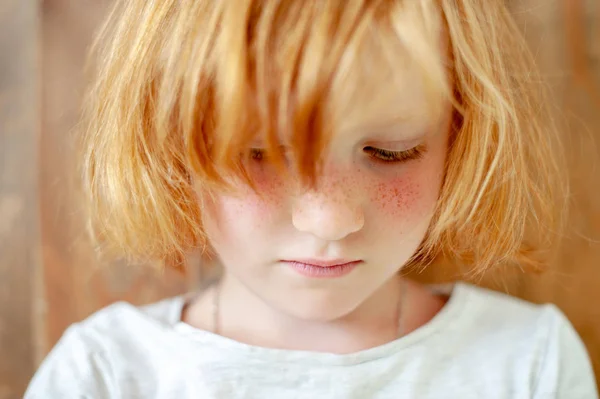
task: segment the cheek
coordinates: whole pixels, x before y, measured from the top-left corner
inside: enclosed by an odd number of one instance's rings
[[[383,177],[373,182],[371,199],[372,203],[379,211],[383,215],[390,218],[415,221],[432,214],[438,199],[441,182],[441,176],[437,167],[431,163],[429,164],[416,164],[400,176]]]
[[[269,209],[257,196],[235,197],[224,195],[219,195],[214,197],[206,207],[204,217],[204,229],[209,242],[216,253],[224,262],[235,262],[236,255],[248,250],[248,245],[252,245],[248,237],[258,238],[267,226],[265,219]]]
[[[405,217],[409,214],[417,210],[420,201],[419,200],[422,196],[422,191],[418,182],[414,179],[404,176],[400,178],[391,178],[375,183],[372,192],[372,203],[383,213],[388,217],[396,219],[400,217]]]
[[[221,228],[234,228],[238,226],[246,231],[251,230],[258,230],[264,227],[281,210],[284,205],[284,198],[282,194],[285,190],[282,179],[263,179],[255,176],[254,181],[256,192],[244,184],[240,183],[235,188],[237,191],[236,195],[220,195],[215,198],[213,202],[213,207],[217,222]]]

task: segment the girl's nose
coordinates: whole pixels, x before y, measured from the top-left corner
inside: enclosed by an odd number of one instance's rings
[[[292,212],[292,222],[297,230],[309,233],[324,240],[331,241],[341,240],[347,236],[362,229],[364,225],[364,216],[363,211],[356,198],[352,198],[339,186],[337,190],[332,184],[323,189],[307,191],[295,199]]]

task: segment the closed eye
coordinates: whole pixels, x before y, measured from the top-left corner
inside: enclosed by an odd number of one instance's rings
[[[401,151],[392,151],[373,147],[369,146],[363,148],[363,151],[376,161],[386,163],[399,163],[422,158],[426,151],[425,145],[419,145],[410,149]]]
[[[251,148],[249,152],[249,155],[250,159],[254,160],[258,160],[258,161],[262,160],[266,158],[266,151],[262,149],[256,148]]]
[[[276,159],[275,158],[274,154],[266,149],[262,148],[250,148],[246,156],[251,160],[257,162],[270,162]],[[280,159],[285,163],[289,163],[291,156],[290,152],[288,148],[284,146],[279,146],[279,153]]]
[[[377,161],[385,163],[399,163],[422,158],[427,149],[425,145],[419,145],[410,149],[401,151],[394,151],[382,149],[370,146],[364,147],[363,150],[366,153],[372,158]],[[252,160],[259,161],[266,161],[269,157],[267,153],[264,149],[255,148],[251,148],[249,156]]]

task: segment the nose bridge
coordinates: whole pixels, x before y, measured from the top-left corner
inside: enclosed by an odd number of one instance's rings
[[[323,175],[318,181],[314,188],[303,191],[297,198],[294,204],[292,217],[294,226],[300,231],[307,232],[325,240],[333,241],[342,239],[347,236],[362,229],[364,222],[364,216],[360,199],[357,195],[356,187],[354,187],[343,179],[335,178],[329,175]]]
[[[355,197],[356,193],[353,193],[356,189],[355,185],[349,184],[353,179],[354,174],[351,165],[342,165],[329,159],[324,165],[313,189],[308,191],[318,194],[323,194],[329,197],[335,196],[336,197],[349,199],[351,197]]]

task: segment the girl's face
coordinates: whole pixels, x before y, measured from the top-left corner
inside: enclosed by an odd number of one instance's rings
[[[376,293],[415,253],[427,230],[438,198],[443,177],[450,118],[450,105],[442,112],[430,112],[417,70],[406,74],[400,91],[386,102],[389,107],[375,107],[369,118],[374,128],[360,123],[346,128],[335,134],[327,148],[318,185],[312,190],[302,189],[296,181],[279,176],[260,150],[260,142],[248,150],[247,167],[256,184],[257,193],[242,183],[237,184],[238,195],[217,195],[207,202],[204,214],[204,226],[214,250],[224,265],[226,273],[267,304],[287,314],[309,320],[334,320],[351,312]],[[392,114],[402,113],[406,118],[386,126],[381,122]],[[363,115],[368,106],[356,105]],[[331,264],[343,264],[347,266],[325,267]]]

